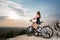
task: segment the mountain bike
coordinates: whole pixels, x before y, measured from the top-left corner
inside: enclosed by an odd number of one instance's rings
[[[40,38],[40,36],[44,38],[51,38],[53,35],[53,30],[50,26],[46,25],[48,26],[41,26],[41,24],[44,22],[40,22],[40,26],[39,24],[37,27],[37,29],[34,29],[32,25],[28,27],[27,26],[26,34],[29,36],[35,35],[36,32],[39,36]],[[32,23],[36,23],[31,20],[30,21]]]

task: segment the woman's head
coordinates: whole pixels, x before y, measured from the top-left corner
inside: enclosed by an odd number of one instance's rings
[[[37,15],[40,15],[40,13],[41,12],[37,11]]]
[[[41,16],[40,11],[37,11],[37,16],[38,14],[40,18]]]

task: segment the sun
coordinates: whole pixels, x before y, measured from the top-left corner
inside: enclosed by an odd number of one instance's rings
[[[19,16],[15,13],[11,13],[8,15],[10,19],[16,19],[14,20],[19,19]]]

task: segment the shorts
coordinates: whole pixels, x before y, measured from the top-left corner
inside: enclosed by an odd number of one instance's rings
[[[40,22],[36,22],[36,23],[40,25]]]

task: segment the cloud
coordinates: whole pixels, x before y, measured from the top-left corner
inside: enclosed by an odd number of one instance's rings
[[[10,16],[10,18],[14,17],[15,14],[15,18],[13,19],[17,18],[18,20],[21,19],[28,20],[34,16],[36,12],[34,12],[34,11],[29,9],[25,7],[26,6],[20,3],[21,4],[19,4],[13,1],[9,0],[0,0],[0,16]],[[43,18],[41,19],[45,21],[49,19],[49,20],[54,19],[54,20],[57,19],[56,16],[52,16],[49,14],[45,15],[45,12],[50,13],[46,11],[43,12],[43,11],[45,7],[43,7],[45,6],[41,7],[41,14],[44,14],[42,16]],[[48,10],[49,6],[48,6],[47,10]],[[34,8],[34,10],[35,10],[35,9]],[[12,15],[12,16],[11,17],[11,15]],[[47,19],[47,17],[48,17],[48,18]]]
[[[12,15],[12,18],[14,15],[17,15],[15,17],[17,17],[18,19],[24,19],[25,20],[29,18],[28,16],[29,16],[29,13],[31,13],[31,11],[27,8],[24,7],[24,5],[21,4],[19,4],[9,0],[0,0],[0,16],[10,16],[11,17],[11,15]],[[25,19],[25,18],[27,18]],[[12,14],[13,14],[13,15]]]
[[[0,9],[1,7],[4,11],[4,8],[8,9],[8,8],[13,10],[14,11],[19,12],[20,10],[20,14],[24,13],[25,8],[23,8],[21,4],[18,4],[11,1],[6,1],[4,0],[0,2]]]
[[[5,20],[6,16],[0,16],[0,21],[1,21]]]

